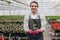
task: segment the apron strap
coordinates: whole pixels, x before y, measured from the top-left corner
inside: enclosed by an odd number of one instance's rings
[[[41,22],[40,15],[38,15],[40,21],[40,25],[41,27]]]

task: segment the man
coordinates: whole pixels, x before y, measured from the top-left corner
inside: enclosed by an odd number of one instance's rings
[[[30,15],[26,15],[24,19],[24,29],[26,33],[27,31],[28,35],[28,40],[44,40],[43,37],[43,33],[45,29],[45,23],[46,25],[45,21],[45,17],[44,19],[43,15],[39,15],[38,12],[38,6],[39,8],[38,3],[39,2],[33,1],[30,3],[31,13]]]

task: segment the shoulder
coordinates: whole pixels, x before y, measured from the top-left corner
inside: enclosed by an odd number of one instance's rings
[[[38,14],[40,15],[40,19],[43,20],[45,20],[45,15],[43,14]]]
[[[43,14],[37,14],[41,17],[39,18],[44,18],[46,16]]]
[[[29,17],[29,15],[25,15],[25,17]]]
[[[29,15],[25,15],[24,19],[29,19]]]

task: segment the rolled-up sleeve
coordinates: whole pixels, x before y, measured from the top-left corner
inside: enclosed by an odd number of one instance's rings
[[[27,14],[24,18],[24,28],[23,26],[25,33],[28,29],[29,30],[28,24],[29,16]]]

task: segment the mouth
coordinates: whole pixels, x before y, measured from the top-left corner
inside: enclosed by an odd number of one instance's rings
[[[33,9],[31,10],[35,10],[37,9]]]
[[[31,10],[35,10],[37,9],[33,9]]]

